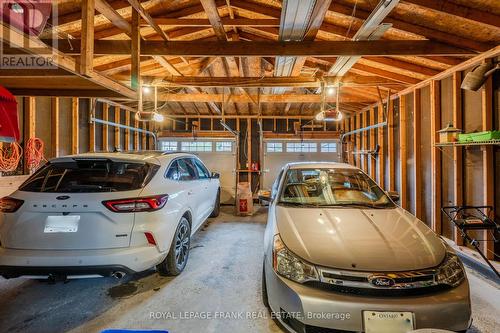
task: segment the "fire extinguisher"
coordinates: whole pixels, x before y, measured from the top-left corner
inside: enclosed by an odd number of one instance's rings
[[[252,162],[251,166],[251,170],[254,171],[259,171],[259,163],[257,162]]]

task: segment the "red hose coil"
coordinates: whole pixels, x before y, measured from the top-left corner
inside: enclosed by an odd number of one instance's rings
[[[30,171],[30,173],[37,169],[40,166],[41,162],[45,160],[44,153],[44,143],[41,139],[37,138],[30,138],[27,142],[25,148],[25,156],[27,167]]]

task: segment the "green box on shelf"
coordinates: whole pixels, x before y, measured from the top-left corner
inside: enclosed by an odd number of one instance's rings
[[[479,142],[493,140],[499,140],[500,138],[500,131],[486,131],[482,132],[472,133],[459,134],[458,138],[460,143],[461,142]]]

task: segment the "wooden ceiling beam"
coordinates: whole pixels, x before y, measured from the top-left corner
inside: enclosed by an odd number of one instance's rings
[[[252,99],[256,100],[260,98],[260,103],[320,103],[322,99],[321,95],[311,94],[301,94],[261,95],[260,96],[254,95],[250,97],[244,94],[238,95],[229,95],[218,94],[196,93],[158,93],[158,99],[164,101],[187,102],[202,102],[207,103],[209,102],[222,103],[224,98],[226,102],[237,103],[252,103]],[[372,98],[368,98],[349,96],[347,94],[343,94],[340,98],[341,102],[373,103],[376,100]],[[334,103],[336,99],[336,97],[327,97],[327,102]]]
[[[392,24],[393,28],[399,30],[407,32],[450,45],[462,48],[467,48],[471,50],[482,52],[491,48],[493,46],[457,35],[453,35],[450,31],[444,32],[427,27],[414,24],[414,23],[405,21],[394,14],[390,14],[383,22]],[[350,4],[341,1],[334,1],[330,7],[330,11],[342,14],[351,18],[353,13],[352,7]],[[359,2],[357,8],[354,14],[354,17],[360,20],[364,20],[368,18],[370,14],[370,10]]]
[[[115,26],[130,36],[132,32],[131,24],[125,19],[105,0],[95,0],[95,9],[103,15]]]
[[[451,15],[496,27],[500,27],[500,21],[497,15],[489,12],[469,7],[464,6],[448,1],[422,0],[403,0],[402,2],[413,4]]]
[[[378,41],[313,41],[291,42],[257,41],[248,42],[244,41],[235,42],[217,41],[170,41],[166,42],[156,41],[143,41],[141,47],[141,55],[188,56],[200,57],[215,56],[220,57],[259,56],[263,57],[284,56],[306,56],[321,57],[354,56],[358,55],[365,56],[411,56],[432,55],[451,56],[478,55],[474,52],[425,40],[382,40]],[[124,40],[95,40],[94,55],[119,55],[130,54],[130,41]],[[66,39],[60,39],[57,44],[60,51],[68,54],[75,55],[80,53],[80,40],[72,40],[70,45]],[[44,40],[49,44],[52,40]]]
[[[157,33],[166,41],[170,40],[169,39],[168,37],[162,29],[155,23],[153,19],[148,12],[144,9],[139,0],[127,0],[130,4],[140,15],[155,31]]]
[[[156,17],[158,18],[153,18],[154,22],[161,27],[211,27],[212,25],[208,19],[180,19],[172,18]],[[237,18],[232,19],[228,17],[222,17],[221,20],[222,25],[226,26],[243,27],[249,26],[264,27],[278,27],[280,23],[278,19],[259,19]]]

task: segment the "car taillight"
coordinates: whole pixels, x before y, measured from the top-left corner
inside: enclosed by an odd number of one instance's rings
[[[155,196],[134,198],[122,199],[103,201],[102,203],[110,210],[114,212],[146,212],[155,211],[163,208],[166,203],[168,199],[168,195],[164,194]]]
[[[15,212],[23,205],[24,201],[22,200],[9,197],[4,197],[0,199],[0,212],[7,213],[11,213]]]

